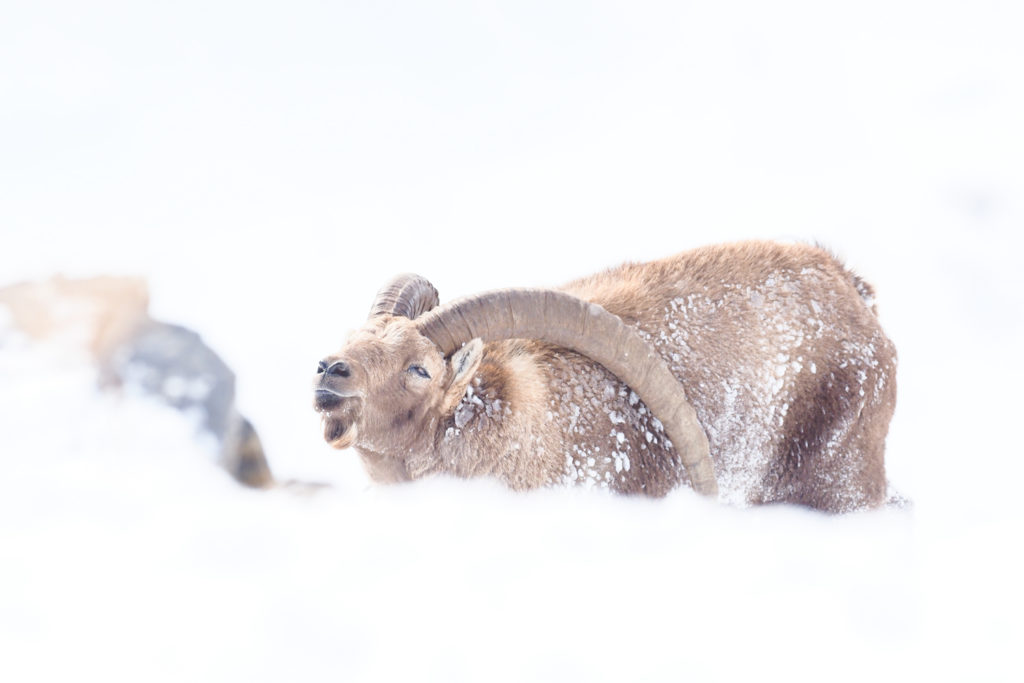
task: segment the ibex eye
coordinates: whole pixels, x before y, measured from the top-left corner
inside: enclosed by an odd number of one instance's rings
[[[412,365],[408,367],[408,372],[412,373],[424,379],[430,379],[431,377],[428,371],[423,367],[419,365]]]

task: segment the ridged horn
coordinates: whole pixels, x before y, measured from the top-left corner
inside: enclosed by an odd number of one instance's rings
[[[661,422],[681,458],[695,490],[704,495],[716,497],[718,490],[710,457],[708,440],[692,406],[686,399],[684,389],[655,349],[641,338],[634,329],[601,306],[559,291],[538,289],[511,289],[494,291],[462,299],[432,310],[416,321],[420,332],[437,344],[446,356],[476,336],[488,341],[518,338],[534,339],[566,348],[586,356],[602,365],[630,387]]]
[[[414,320],[424,313],[436,307],[439,301],[438,292],[429,281],[421,276],[413,274],[403,274],[397,276],[380,289],[371,308],[369,317],[375,317],[379,315],[389,315],[402,316]]]

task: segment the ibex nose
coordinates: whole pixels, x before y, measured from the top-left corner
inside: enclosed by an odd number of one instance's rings
[[[325,372],[329,375],[345,378],[349,377],[351,374],[350,366],[343,361],[335,361],[329,364],[326,361],[322,360],[318,364],[318,374],[321,374]]]

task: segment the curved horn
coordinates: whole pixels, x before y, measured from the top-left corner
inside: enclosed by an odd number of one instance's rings
[[[488,341],[516,338],[534,339],[564,347],[586,356],[602,365],[635,391],[662,424],[681,458],[695,491],[713,497],[718,491],[710,456],[708,440],[682,387],[656,350],[618,317],[596,304],[553,290],[513,289],[494,291],[456,301],[434,310],[416,321],[420,332],[437,344],[445,355],[451,354],[463,344],[476,336]]]
[[[413,274],[401,274],[379,290],[370,312],[370,318],[380,315],[393,315],[415,319],[424,313],[436,307],[439,301],[438,292],[429,281],[421,276]]]

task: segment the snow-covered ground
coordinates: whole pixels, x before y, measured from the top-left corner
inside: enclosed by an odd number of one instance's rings
[[[0,284],[53,274],[131,273],[149,277],[155,316],[196,328],[238,373],[239,408],[256,424],[278,477],[332,482],[333,489],[314,496],[242,490],[213,464],[210,444],[194,436],[194,424],[143,397],[100,395],[87,362],[60,345],[34,346],[0,326],[0,680],[782,680],[1018,680],[1022,614],[1020,393],[1024,281],[1018,255],[1024,240],[1024,8],[1013,2],[377,3],[80,2],[5,2],[0,42]],[[428,481],[388,488],[370,487],[353,455],[323,445],[308,390],[315,363],[363,319],[376,288],[397,271],[421,272],[448,298],[498,286],[555,284],[625,260],[654,258],[702,244],[749,237],[821,241],[877,286],[882,320],[900,352],[900,396],[887,450],[890,479],[916,506],[837,518],[784,507],[741,510],[712,505],[684,491],[653,502],[564,489],[515,495],[488,481]]]

